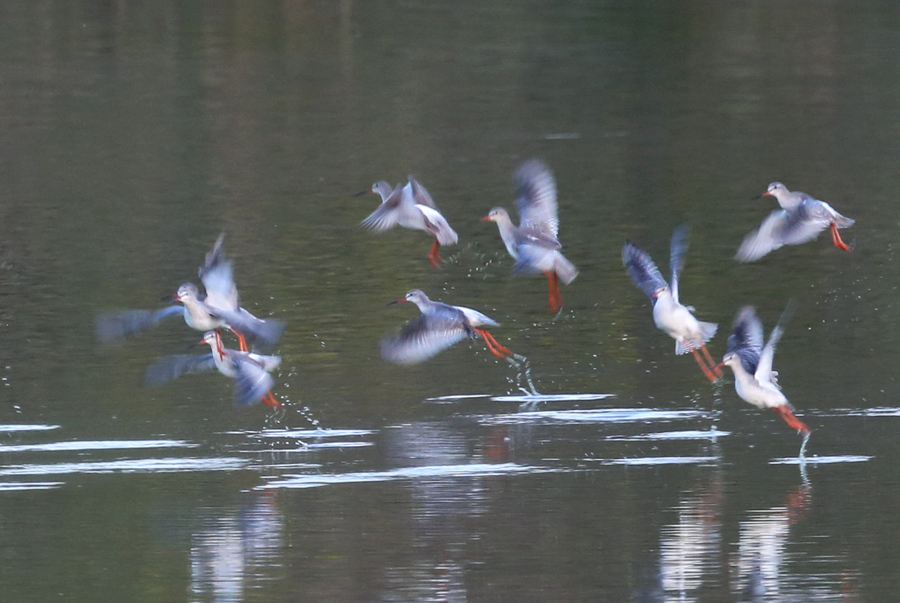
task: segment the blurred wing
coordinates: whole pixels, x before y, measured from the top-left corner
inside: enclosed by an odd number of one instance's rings
[[[804,201],[793,209],[773,211],[763,222],[758,230],[746,237],[737,252],[736,259],[743,262],[754,261],[785,245],[797,245],[813,240],[831,223],[832,216],[819,201]]]
[[[218,308],[236,310],[239,306],[239,298],[233,275],[233,264],[225,257],[223,245],[225,233],[222,233],[218,238],[212,250],[206,254],[205,260],[198,273],[206,292],[205,303]]]
[[[468,333],[459,321],[433,315],[421,315],[406,325],[398,335],[383,339],[380,345],[381,356],[385,361],[398,364],[414,364],[428,359],[465,338]]]
[[[171,355],[162,358],[147,368],[145,374],[145,387],[151,387],[160,386],[186,373],[193,373],[204,372],[216,369],[213,354],[209,353],[204,355]]]
[[[670,286],[675,302],[679,303],[678,278],[680,273],[683,268],[688,246],[688,242],[690,231],[690,227],[686,224],[678,227],[674,230],[671,241],[670,256],[670,261],[671,277]]]
[[[787,212],[783,210],[775,210],[762,223],[760,228],[745,237],[736,254],[735,259],[742,262],[756,261],[770,252],[779,248],[785,244],[779,233],[783,230],[787,217]]]
[[[99,314],[95,320],[95,330],[97,338],[100,342],[109,343],[122,341],[130,335],[153,326],[165,318],[178,315],[183,317],[184,309],[181,305],[173,305],[157,311],[139,310],[129,310],[110,312]]]
[[[413,176],[409,175],[408,180],[411,187],[413,201],[415,204],[424,205],[433,209],[438,210],[432,198],[428,192]]]
[[[520,228],[527,230],[533,230],[548,235],[555,240],[558,236],[557,191],[554,176],[547,166],[539,160],[533,159],[520,164],[514,175],[516,205],[520,218]]]
[[[284,322],[274,319],[261,320],[242,307],[238,311],[221,310],[217,308],[211,308],[215,315],[223,319],[229,327],[239,332],[247,338],[249,342],[260,344],[264,347],[270,348],[274,346],[284,331],[285,327]]]
[[[832,216],[823,203],[815,200],[809,199],[804,201],[795,208],[789,211],[781,224],[779,235],[784,244],[792,245],[801,244],[815,239],[831,222]]]
[[[791,299],[788,303],[779,320],[772,332],[760,355],[758,365],[754,375],[758,381],[763,382],[772,381],[772,368],[776,347],[784,331],[784,328],[791,318],[796,308],[797,304],[796,299]]]
[[[361,226],[380,232],[390,229],[397,225],[401,216],[400,204],[403,196],[403,187],[398,185],[388,197],[381,203],[377,209],[361,222]]]
[[[726,353],[736,353],[739,357],[745,370],[751,374],[755,374],[758,366],[763,344],[763,330],[762,325],[755,312],[754,308],[750,306],[744,306],[739,312],[733,324],[732,331],[727,340],[726,347]]]
[[[634,245],[630,241],[626,241],[623,247],[622,258],[627,272],[633,283],[652,299],[655,292],[661,288],[666,287],[667,283],[653,261],[648,254]]]
[[[271,390],[273,383],[273,378],[261,364],[244,353],[233,353],[232,358],[237,372],[233,391],[236,406],[248,406],[258,403],[267,392]]]

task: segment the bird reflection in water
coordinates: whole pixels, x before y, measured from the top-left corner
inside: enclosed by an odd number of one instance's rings
[[[249,504],[235,512],[211,518],[204,522],[204,527],[193,534],[190,550],[191,595],[196,599],[201,598],[223,603],[244,601],[247,590],[257,582],[266,579],[270,568],[281,567],[280,555],[284,547],[284,517],[274,504],[274,490],[255,494]]]

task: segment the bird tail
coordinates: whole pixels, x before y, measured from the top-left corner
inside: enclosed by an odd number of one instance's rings
[[[805,434],[811,432],[810,428],[798,419],[795,416],[788,406],[779,406],[775,407],[772,407],[772,410],[779,414],[786,423],[793,429]]]
[[[557,253],[557,257],[554,265],[554,269],[560,280],[567,285],[571,283],[578,275],[578,269],[560,253]]]
[[[701,340],[701,344],[705,345],[709,341],[713,338],[717,330],[718,325],[715,323],[711,323],[698,321],[700,328]],[[701,345],[696,342],[689,340],[676,340],[676,354],[679,355],[685,354],[695,349],[699,349]]]

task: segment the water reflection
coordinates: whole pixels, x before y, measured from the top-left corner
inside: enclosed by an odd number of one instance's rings
[[[202,519],[203,527],[191,535],[190,554],[190,589],[193,601],[214,601],[218,603],[231,603],[245,600],[247,590],[260,582],[271,578],[273,569],[281,567],[280,553],[284,545],[284,517],[276,506],[274,492],[250,494],[247,501],[234,512]]]
[[[807,601],[823,597],[832,597],[848,588],[843,577],[856,574],[847,567],[832,568],[835,559],[820,560],[820,571],[813,573],[803,573],[809,566],[800,562],[805,558],[804,551],[790,541],[793,529],[807,518],[812,502],[813,488],[802,471],[800,484],[786,491],[783,504],[764,509],[746,509],[737,524],[738,538],[736,544],[729,543],[724,534],[731,533],[731,517],[725,510],[730,503],[724,468],[718,465],[705,485],[696,492],[686,493],[675,508],[678,518],[675,523],[663,526],[660,531],[658,600],[686,602],[704,600],[712,594],[717,598],[734,598],[741,601]]]

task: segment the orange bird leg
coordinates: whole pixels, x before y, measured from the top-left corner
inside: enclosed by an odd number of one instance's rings
[[[548,279],[548,299],[551,310],[553,313],[557,313],[561,307],[561,297],[558,288],[558,278],[555,272],[549,271],[543,272]]]
[[[281,409],[282,405],[275,400],[273,395],[271,391],[267,391],[266,395],[262,398],[262,402],[267,405],[275,409]]]
[[[830,224],[830,228],[833,241],[833,244],[840,249],[847,251],[850,251],[850,249],[842,240],[839,234],[836,224],[832,221]]]
[[[225,350],[222,342],[221,329],[214,329],[216,345],[218,353],[223,356],[225,355]]]
[[[507,348],[498,343],[496,340],[487,330],[476,328],[474,330],[482,337],[490,351],[497,356],[503,358],[514,354]]]
[[[712,373],[705,363],[696,349],[691,348],[691,352],[693,355],[696,361],[706,377],[713,383],[717,380],[716,376]]]
[[[700,347],[706,359],[709,364],[709,367],[718,379],[722,377],[722,372],[715,361],[712,358],[705,345],[701,345]]]
[[[779,406],[777,407],[772,407],[772,410],[779,414],[782,418],[791,428],[796,430],[805,434],[811,431],[804,423],[797,419],[789,408],[785,406]]]
[[[443,261],[439,254],[439,249],[440,245],[438,240],[435,239],[434,243],[427,257],[429,261],[434,268],[439,268],[439,264]]]
[[[249,351],[246,341],[245,337],[239,332],[235,330],[230,327],[226,327],[237,337],[239,345],[239,350],[245,352]]]
[[[563,304],[559,286],[558,274],[554,272],[554,276],[553,281],[555,295],[556,299],[557,307],[561,309]]]

